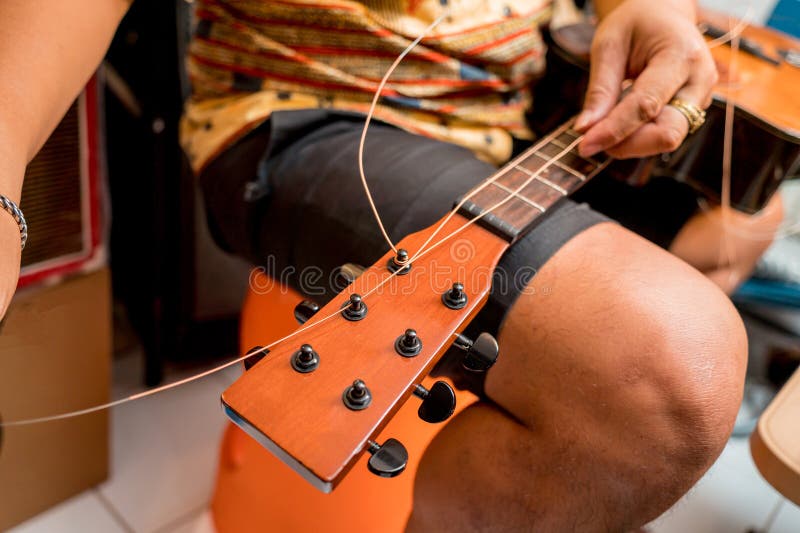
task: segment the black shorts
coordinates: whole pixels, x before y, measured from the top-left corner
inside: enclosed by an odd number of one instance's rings
[[[363,116],[322,110],[275,112],[269,121],[245,137],[210,164],[200,177],[212,232],[221,247],[271,269],[322,304],[335,294],[331,273],[344,262],[370,266],[388,250],[367,202],[357,170],[357,149],[363,125]],[[666,248],[698,206],[693,192],[674,182],[655,181],[643,188],[634,188],[610,178],[597,177],[570,199],[547,212],[541,223],[511,247],[500,261],[497,278],[489,301],[473,323],[473,328],[496,333],[527,279],[574,236],[589,227],[612,218]],[[364,153],[365,169],[371,192],[390,237],[395,242],[410,233],[432,225],[453,207],[454,200],[497,170],[462,147],[415,135],[382,123],[371,124]]]

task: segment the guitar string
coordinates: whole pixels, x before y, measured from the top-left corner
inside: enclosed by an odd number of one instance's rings
[[[0,428],[24,426],[61,420],[77,417],[97,412],[156,395],[203,378],[223,370],[256,355],[263,354],[273,347],[333,318],[341,313],[341,308],[328,315],[307,325],[302,326],[293,332],[257,350],[200,373],[165,385],[92,407],[60,414],[4,422],[0,421]],[[451,238],[510,200],[536,178],[533,174],[519,187],[504,199],[469,220],[463,225],[445,237],[415,255],[415,259],[424,256]],[[546,159],[545,165],[539,169],[538,174],[559,160],[576,146],[582,138],[581,136],[555,156]],[[403,270],[397,270],[386,277],[362,295],[362,300],[366,300],[370,296],[399,274]],[[507,168],[512,168],[510,163]],[[500,178],[499,174],[494,179]]]
[[[785,217],[777,231],[773,230],[760,230],[743,226],[737,227],[731,220],[733,213],[730,204],[732,177],[732,125],[735,118],[735,93],[739,86],[730,80],[727,84],[727,93],[725,101],[725,130],[723,138],[723,154],[720,202],[722,205],[727,197],[729,214],[720,216],[719,225],[723,234],[729,236],[735,235],[742,238],[757,241],[769,241],[800,233],[800,217],[794,220],[789,217]],[[732,17],[728,17],[728,26],[733,28],[720,37],[709,42],[709,48],[713,48],[731,42],[731,52],[728,65],[729,75],[733,76],[735,69],[735,63],[742,34],[747,27],[751,25],[755,12],[753,2],[749,1],[742,19],[735,23]],[[708,212],[714,208],[702,198],[698,198],[698,204],[702,211]],[[734,39],[736,41],[734,50]]]
[[[722,228],[721,245],[719,251],[717,269],[728,267],[728,282],[737,285],[740,281],[739,276],[731,266],[735,264],[736,253],[731,236],[727,230],[732,227],[731,220],[732,215],[730,198],[731,190],[731,174],[733,139],[733,128],[735,101],[735,91],[729,91],[726,99],[725,112],[725,119],[723,135],[723,153],[721,187],[721,212]],[[738,56],[740,40],[740,33],[743,29],[738,33],[734,33],[730,44],[731,50],[728,67],[729,73],[734,74],[738,65]],[[729,16],[729,27],[732,20]]]
[[[537,150],[554,139],[570,127],[571,121],[567,121],[555,130],[542,138],[533,146],[511,161],[482,183],[463,197],[439,224],[432,234],[423,243],[416,254],[418,256],[433,239],[461,208],[468,200],[503,176],[520,162],[527,158],[530,153]]]
[[[583,140],[583,135],[580,135],[553,158],[547,159],[544,165],[531,174],[521,185],[507,195],[504,199],[499,201],[489,208],[469,220],[464,224],[432,245],[428,250],[422,249],[415,254],[413,258],[415,260],[423,256],[429,251],[439,246],[451,238],[493,211],[517,196],[521,191],[541,175],[546,170],[574,149]],[[513,168],[512,163],[503,168],[509,169]],[[546,207],[541,214],[547,211]]]
[[[256,355],[263,354],[273,347],[333,318],[342,312],[338,309],[332,313],[298,329],[261,348],[210,369],[180,380],[109,402],[91,407],[60,414],[10,421],[0,421],[0,428],[17,427],[61,420],[90,414],[156,395],[201,379],[230,367]],[[469,198],[501,177],[531,150],[526,151],[465,197],[447,216],[432,235],[409,261],[419,259],[482,218],[512,199],[542,172],[572,150],[583,139],[582,135],[557,155],[550,159],[514,191],[508,193],[507,197],[469,220],[464,224],[432,245],[427,246],[432,239],[445,225],[463,204]],[[386,234],[368,188],[362,167],[361,177],[369,200],[379,224],[392,249],[397,252]],[[367,120],[370,120],[381,91],[392,71],[399,63],[397,59],[385,76],[376,92]],[[362,295],[363,300],[367,298],[400,273],[400,269],[385,278],[374,287]],[[400,60],[434,27],[444,18],[440,17],[401,54]],[[536,146],[548,142],[569,126],[569,121],[542,140]],[[367,130],[368,122],[362,132],[362,144],[359,151],[360,160],[363,150],[363,140]]]
[[[66,419],[93,413],[158,394],[169,390],[198,380],[227,368],[259,354],[263,354],[273,347],[342,313],[340,308],[328,315],[308,325],[299,328],[293,332],[257,350],[252,351],[245,355],[213,368],[181,380],[100,405],[65,413],[34,418],[4,422],[0,422],[0,428],[23,426]],[[434,250],[447,240],[510,200],[536,177],[532,175],[517,189],[502,200],[473,218],[453,232],[431,246],[415,255],[416,259]],[[362,300],[366,300],[370,296],[399,274],[403,270],[397,270],[386,277],[362,295]],[[544,166],[540,168],[539,173],[560,159],[580,142],[582,137],[577,139],[557,155],[547,160]]]
[[[373,199],[365,174],[363,159],[366,138],[368,129],[385,86],[389,78],[400,63],[413,49],[426,36],[450,14],[450,8],[448,7],[428,26],[424,29],[422,33],[403,50],[394,61],[382,78],[375,92],[368,112],[363,127],[358,149],[358,168],[360,177],[365,194],[373,214],[381,232],[383,237],[393,252],[397,254],[398,250],[386,231],[380,215]]]
[[[99,405],[66,413],[13,421],[4,422],[0,419],[0,428],[20,426],[60,420],[93,413],[158,394],[203,378],[241,362],[248,358],[262,354],[281,342],[289,339],[296,335],[328,320],[341,312],[337,310],[329,315],[295,331],[288,335],[268,345],[208,370],[178,381]],[[449,6],[413,41],[400,53],[384,75],[374,94],[369,111],[366,117],[360,140],[358,152],[358,166],[360,177],[366,196],[381,232],[392,250],[397,254],[397,250],[386,231],[373,199],[367,182],[363,165],[363,155],[367,131],[380,97],[389,78],[401,61],[412,51],[414,47],[449,15],[450,11]],[[366,293],[362,298],[372,293],[392,278],[394,274],[384,280],[376,287]]]
[[[97,412],[156,395],[201,379],[255,356],[266,352],[276,345],[329,320],[342,311],[336,311],[273,342],[261,348],[210,369],[180,380],[96,406],[59,414],[4,422],[0,420],[0,428],[24,426],[67,419]],[[467,195],[455,206],[431,236],[435,236],[469,198],[501,177],[529,153],[551,140],[569,127],[569,121],[544,137],[533,147],[515,159]],[[415,259],[423,256],[481,218],[487,215],[511,199],[536,177],[531,175],[517,190],[512,192],[503,200],[469,220],[464,225],[433,245],[428,246],[432,237],[427,240],[415,255]],[[362,295],[362,299],[366,299],[400,273],[400,269],[385,278],[374,287]],[[540,168],[536,175],[565,155],[570,149],[566,149],[554,157],[547,159],[544,166]],[[382,225],[364,177],[362,173],[362,182],[365,186],[365,191],[378,221]],[[406,55],[425,35],[424,33],[404,51]],[[582,136],[569,146],[573,147],[582,140]],[[425,32],[440,22],[441,16]],[[366,132],[366,126],[362,132],[362,141]],[[384,77],[385,81],[391,74],[391,70]],[[379,96],[382,84],[375,93]],[[391,68],[396,67],[399,62],[395,61]],[[374,96],[373,103],[378,100]],[[372,117],[368,114],[367,121]],[[374,107],[369,112],[374,112]]]

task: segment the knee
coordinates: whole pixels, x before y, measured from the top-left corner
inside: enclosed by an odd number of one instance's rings
[[[659,321],[645,332],[646,343],[652,343],[652,350],[640,352],[649,359],[641,365],[651,374],[647,385],[657,399],[653,407],[657,415],[673,438],[666,440],[672,445],[668,455],[686,468],[685,472],[696,479],[713,463],[729,438],[741,400],[747,360],[747,339],[742,321],[728,298],[716,287],[708,283],[696,285],[691,292],[665,299],[662,305],[647,311],[650,321]]]

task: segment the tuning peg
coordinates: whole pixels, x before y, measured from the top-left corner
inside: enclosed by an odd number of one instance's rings
[[[446,291],[442,295],[442,301],[444,305],[451,309],[458,310],[464,308],[469,300],[464,290],[464,285],[458,281],[452,284],[452,288]]]
[[[303,300],[294,307],[294,315],[298,323],[302,325],[306,322],[318,312],[320,308],[320,306],[314,302],[309,300]]]
[[[360,295],[355,293],[350,295],[349,299],[342,307],[342,314],[347,320],[354,321],[362,320],[366,315],[368,310],[367,306]]]
[[[418,410],[418,414],[421,419],[429,423],[438,423],[447,420],[454,412],[456,405],[456,399],[455,394],[450,385],[443,381],[436,381],[429,391],[421,385],[416,385],[414,394],[423,400]]]
[[[337,282],[337,286],[342,290],[349,285],[356,279],[363,274],[366,269],[362,266],[354,263],[346,263],[335,269],[335,281]]]
[[[269,350],[264,348],[261,346],[253,346],[245,355],[250,356],[243,360],[245,371],[249,370],[269,353]]]
[[[387,267],[390,272],[400,275],[404,275],[410,272],[412,266],[409,262],[409,256],[408,251],[402,248],[397,250],[396,256],[389,259],[387,263]]]
[[[489,369],[496,361],[499,354],[499,347],[495,338],[488,333],[484,332],[479,335],[474,342],[460,333],[455,340],[454,345],[467,352],[461,365],[469,371],[478,372],[483,372]]]
[[[403,444],[395,439],[391,438],[385,441],[383,445],[379,445],[372,441],[368,441],[368,451],[372,455],[368,462],[368,467],[371,472],[381,477],[391,478],[396,476],[403,472],[407,465],[408,459],[408,453]]]

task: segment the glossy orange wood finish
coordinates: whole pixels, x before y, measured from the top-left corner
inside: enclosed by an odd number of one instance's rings
[[[717,96],[724,99],[733,98],[737,106],[751,114],[759,117],[766,122],[800,140],[800,94],[797,89],[800,85],[800,68],[791,65],[782,60],[780,64],[776,66],[745,52],[739,52],[736,58],[737,68],[732,72],[728,71],[733,49],[726,45],[712,47],[712,54],[717,62],[721,74],[719,82],[714,91]],[[778,49],[789,49],[800,50],[800,41],[775,30],[756,26],[747,26],[741,35],[759,44],[767,55],[779,59]],[[700,19],[726,31],[737,25],[738,21],[725,15],[704,10]]]
[[[370,310],[364,320],[352,323],[338,315],[328,320],[322,320],[337,311],[352,293],[365,294],[389,275],[385,265],[391,253],[386,255],[316,315],[307,325],[321,323],[282,343],[223,393],[222,401],[252,434],[254,430],[266,436],[275,447],[298,462],[293,466],[306,476],[311,475],[320,482],[315,484],[323,490],[331,490],[360,456],[368,440],[375,437],[453,341],[454,332],[462,330],[484,303],[491,285],[492,272],[508,243],[476,225],[471,225],[442,245],[416,261],[409,275],[392,277],[390,282],[364,300]],[[373,397],[371,405],[363,411],[351,411],[342,404],[342,392],[357,378],[365,381]],[[297,373],[290,365],[290,358],[303,343],[311,344],[320,355],[320,368],[308,374]],[[395,352],[394,341],[407,328],[415,329],[423,343],[423,351],[414,358],[403,358]],[[463,282],[469,301],[468,306],[455,312],[441,304],[441,294],[455,281]],[[399,245],[414,254],[430,234],[432,228],[405,238]],[[465,225],[466,219],[455,215],[433,242]]]
[[[402,533],[411,510],[414,479],[423,452],[434,437],[446,424],[423,424],[417,416],[418,402],[411,400],[399,409],[378,437],[378,443],[390,437],[398,438],[409,451],[409,463],[404,474],[393,479],[379,478],[368,471],[366,464],[367,454],[362,457],[332,494],[324,494],[305,481],[277,458],[232,423],[227,427],[220,449],[215,489],[210,506],[215,528],[219,533],[307,532],[344,533],[363,532]],[[293,306],[303,299],[299,294],[257,272],[242,310],[240,343],[242,353],[257,345],[281,338],[298,328],[293,316]],[[478,399],[468,391],[456,390],[457,400],[456,414]],[[428,377],[423,384],[430,387],[434,379]]]

